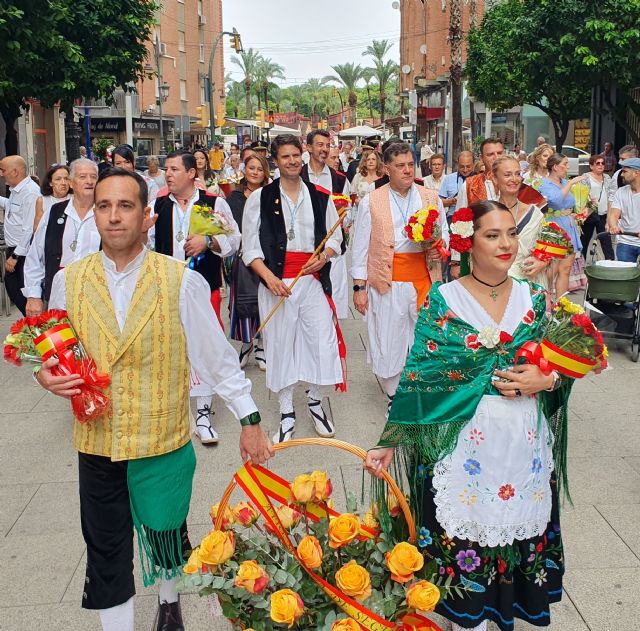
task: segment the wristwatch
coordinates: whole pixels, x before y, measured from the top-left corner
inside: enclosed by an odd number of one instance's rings
[[[353,286],[353,290],[354,292],[363,291],[366,289],[366,285],[360,285],[354,284]]]

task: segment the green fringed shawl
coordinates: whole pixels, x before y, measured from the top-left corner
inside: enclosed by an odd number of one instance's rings
[[[131,511],[136,530],[144,585],[148,586],[154,583],[156,579],[163,576],[168,579],[180,575],[182,566],[184,562],[180,529],[187,517],[192,491],[192,482],[196,464],[196,460],[192,443],[188,442],[185,446],[163,455],[129,461],[127,471]]]
[[[496,369],[504,370],[513,365],[516,352],[525,342],[541,340],[547,324],[545,291],[537,285],[531,285],[533,310],[528,313],[513,333],[513,339],[489,348],[477,344],[478,330],[452,313],[439,290],[440,282],[432,287],[426,307],[421,310],[415,332],[415,341],[406,364],[379,446],[400,448],[404,453],[404,468],[411,462],[414,467],[420,464],[429,467],[454,451],[461,430],[473,416],[483,394],[500,396],[491,379]],[[566,461],[567,401],[573,380],[563,380],[562,388],[552,393],[544,392],[538,394],[540,411],[544,414],[554,435],[554,462],[559,481],[567,490]],[[412,472],[404,469],[411,480]]]

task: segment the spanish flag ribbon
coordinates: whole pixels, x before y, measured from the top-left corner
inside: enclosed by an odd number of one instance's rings
[[[525,359],[526,363],[537,365],[544,374],[547,375],[551,374],[553,369],[543,354],[541,345],[534,342],[527,342],[515,353],[515,359],[516,361],[521,358]]]
[[[61,323],[45,331],[34,340],[35,345],[38,352],[44,361],[51,357],[52,355],[61,353],[67,348],[76,344],[78,340],[71,326],[67,323]]]
[[[582,378],[595,367],[597,361],[586,359],[565,351],[544,338],[540,344],[542,354],[552,368],[567,376],[575,378]]]

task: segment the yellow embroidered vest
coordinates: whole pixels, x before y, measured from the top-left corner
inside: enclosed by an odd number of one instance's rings
[[[371,192],[369,196],[371,219],[371,233],[367,264],[367,282],[381,294],[385,294],[391,287],[392,280],[393,260],[395,248],[395,237],[392,212],[389,199],[389,185],[387,184]],[[423,206],[437,205],[438,196],[436,191],[416,185],[421,198]]]
[[[112,380],[107,393],[112,401],[111,411],[93,422],[74,424],[74,446],[80,452],[110,457],[114,461],[136,459],[168,453],[185,445],[190,439],[189,379],[190,369],[184,332],[179,313],[179,293],[185,266],[174,259],[149,251],[144,258],[122,333],[118,325],[105,274],[101,251],[65,268],[66,302],[70,321],[88,353],[96,362],[98,371],[108,373]]]

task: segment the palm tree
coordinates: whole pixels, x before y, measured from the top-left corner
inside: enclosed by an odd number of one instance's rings
[[[317,108],[321,100],[323,92],[323,82],[319,79],[315,78],[311,78],[302,86],[305,90],[310,101],[311,109],[311,114],[313,115],[317,113]]]
[[[387,40],[373,40],[363,53],[363,56],[369,56],[373,58],[374,66],[371,70],[378,81],[380,116],[382,123],[385,119],[386,85],[398,74],[398,64],[390,60],[385,62],[384,58],[393,46],[393,44]]]
[[[250,47],[248,50],[241,52],[239,57],[234,55],[230,60],[240,68],[244,75],[243,81],[245,93],[245,114],[248,118],[252,118],[253,114],[251,99],[251,87],[256,78],[257,66],[262,58],[260,54]]]
[[[328,75],[323,78],[323,82],[327,83],[332,81],[338,83],[347,90],[348,97],[347,101],[353,113],[351,124],[355,125],[355,120],[357,104],[357,94],[356,92],[357,84],[363,77],[364,68],[358,64],[348,63],[331,66],[336,75]]]
[[[227,92],[226,101],[228,105],[230,104],[231,109],[235,118],[238,118],[239,105],[244,97],[244,87],[242,82],[230,81],[227,84]]]
[[[373,57],[374,61],[378,61],[382,62],[387,54],[393,46],[393,44],[387,40],[376,40],[374,39],[371,45],[367,46],[367,47],[363,53],[362,52],[363,56],[368,56]]]
[[[306,92],[305,88],[301,85],[294,85],[287,88],[287,98],[292,104],[296,112],[300,111],[303,105],[306,98]]]
[[[365,68],[363,75],[363,79],[365,84],[367,95],[368,106],[370,118],[373,122],[374,117],[373,113],[370,87],[371,89],[371,80],[374,78],[375,72],[373,68]]]
[[[260,108],[260,96],[262,93],[264,108],[268,110],[268,92],[270,87],[275,86],[270,79],[284,79],[284,68],[269,58],[261,58],[256,65],[256,87],[258,94],[258,102]]]

